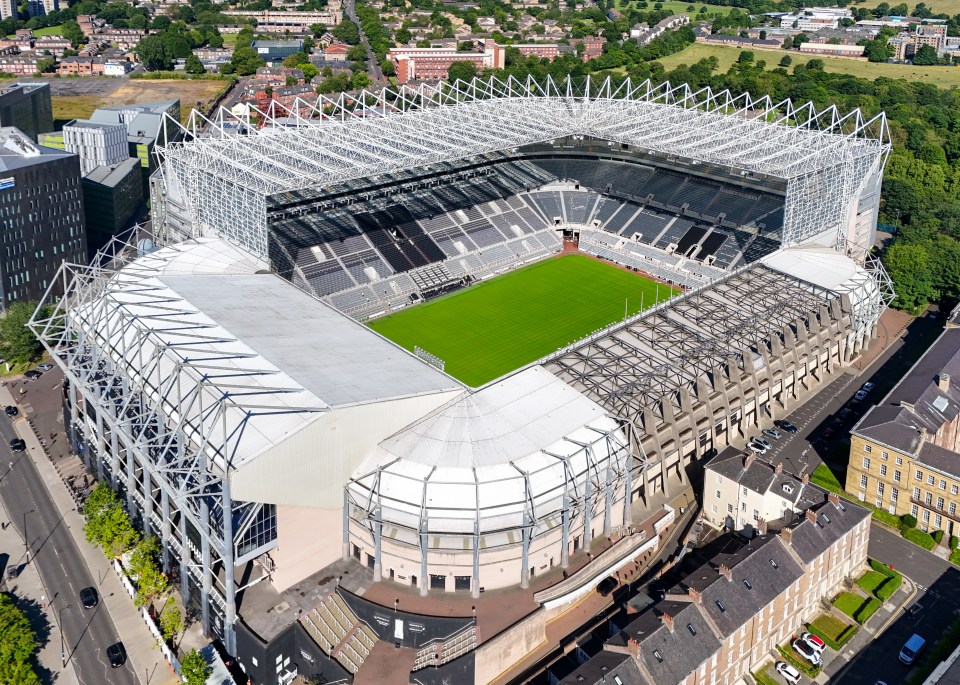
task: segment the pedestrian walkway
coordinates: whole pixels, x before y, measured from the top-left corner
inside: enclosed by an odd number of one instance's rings
[[[84,520],[77,508],[74,496],[58,473],[28,421],[41,416],[31,412],[33,408],[21,405],[21,412],[26,415],[17,420],[14,425],[18,433],[27,443],[27,450],[55,504],[61,513],[87,567],[95,577],[102,578],[101,597],[110,614],[118,634],[122,636],[128,657],[142,685],[171,685],[180,682],[171,667],[155,647],[155,641],[140,614],[102,551],[88,543],[83,533]],[[0,387],[0,405],[15,404],[9,385]],[[45,417],[56,422],[56,413]],[[39,394],[31,389],[28,396]],[[37,430],[51,430],[44,427]]]
[[[37,658],[41,671],[41,681],[46,682],[55,682],[59,685],[80,685],[72,664],[64,668],[63,664],[67,648],[61,644],[56,610],[63,608],[63,602],[56,599],[48,592],[34,564],[26,562],[23,538],[14,526],[9,524],[10,518],[0,501],[0,520],[4,524],[0,529],[0,548],[6,551],[8,558],[5,566],[0,571],[5,575],[8,568],[19,568],[19,574],[16,578],[4,580],[4,589],[13,595],[18,605],[27,615],[41,645]],[[0,478],[0,487],[4,482]]]

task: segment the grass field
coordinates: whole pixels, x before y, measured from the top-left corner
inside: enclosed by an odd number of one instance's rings
[[[678,292],[648,279],[581,255],[569,255],[543,261],[432,301],[371,322],[370,328],[410,350],[418,346],[444,360],[446,371],[467,384],[475,387],[536,360],[598,329],[623,318],[625,307],[633,314],[655,303],[658,291],[661,301]]]
[[[729,6],[707,5],[695,2],[684,2],[681,0],[662,0],[662,9],[671,11],[676,14],[682,13],[691,15],[691,18],[697,16],[700,11],[701,7],[706,6],[708,15],[713,14],[724,16],[730,12],[734,7]],[[621,7],[631,6],[636,7],[636,2],[633,0],[618,0],[618,5]],[[648,5],[645,11],[651,11],[658,0],[648,0]],[[692,12],[687,9],[692,6],[695,8]]]
[[[73,119],[89,117],[97,108],[109,105],[129,104],[178,98],[181,102],[181,121],[186,121],[191,109],[200,101],[204,110],[230,86],[230,81],[171,80],[125,79],[106,79],[104,92],[73,95],[53,95],[52,100],[54,121],[61,125]]]
[[[943,13],[953,16],[960,13],[960,1],[956,0],[923,0],[926,5],[934,14]],[[892,2],[889,0],[866,0],[862,2],[851,3],[851,7],[857,7],[872,8],[878,6],[881,2],[886,1],[892,6],[899,4],[899,2]],[[918,0],[910,0],[907,4],[912,9],[916,5]]]
[[[789,54],[793,61],[789,69],[798,64],[804,64],[811,59],[822,59],[828,72],[849,74],[871,80],[881,77],[929,82],[944,88],[960,85],[960,67],[915,67],[911,65],[870,63],[865,61],[814,55],[802,55],[793,51],[757,49],[751,48],[756,60],[766,60],[768,70],[777,68],[780,60],[785,54]],[[736,61],[743,48],[728,46],[718,46],[695,43],[682,51],[657,60],[669,71],[681,64],[692,65],[702,59],[714,56],[719,60],[719,72],[726,72]]]

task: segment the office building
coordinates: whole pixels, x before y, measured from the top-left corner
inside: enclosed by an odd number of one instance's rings
[[[480,49],[470,52],[460,52],[456,46],[437,48],[402,47],[389,49],[389,58],[393,61],[398,81],[402,84],[412,81],[441,81],[447,79],[449,67],[457,62],[472,62],[479,71],[490,68],[505,68],[505,48],[492,40],[484,40]]]
[[[73,120],[64,126],[62,133],[65,151],[76,153],[80,159],[82,175],[86,175],[99,166],[115,165],[129,158],[126,127],[122,124],[111,124],[82,120]]]
[[[90,118],[92,122],[108,124],[122,124],[126,126],[129,156],[137,158],[140,164],[145,197],[147,192],[149,177],[157,168],[156,158],[153,152],[158,140],[173,140],[180,130],[175,122],[179,121],[181,104],[179,100],[165,100],[153,102],[102,107],[94,111]]]
[[[0,91],[0,127],[15,127],[35,141],[39,133],[53,130],[52,104],[49,83],[40,83],[19,82],[3,87]],[[35,71],[35,58],[31,57],[33,61],[33,71]]]
[[[98,166],[85,176],[82,181],[88,250],[91,255],[108,243],[110,239],[131,226],[141,215],[145,208],[140,163],[136,158],[125,157],[121,162],[107,166]]]
[[[41,299],[53,280],[62,261],[81,262],[86,259],[85,233],[78,157],[73,154],[38,146],[16,127],[2,127],[0,131],[0,228],[3,244],[0,262],[0,295],[4,307],[15,302]]]

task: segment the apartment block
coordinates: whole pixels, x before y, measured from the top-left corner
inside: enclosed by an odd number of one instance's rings
[[[0,89],[0,127],[15,127],[35,141],[39,133],[53,130],[52,104],[49,84],[24,82],[11,84]],[[26,73],[13,70],[8,62],[15,60],[23,61],[29,69],[31,74],[36,72],[36,57],[0,57],[0,69],[9,73]]]
[[[27,7],[30,17],[43,16],[60,10],[60,5],[59,0],[28,0]]]
[[[8,19],[10,18],[17,19],[18,15],[18,3],[14,0],[0,0],[0,19]]]
[[[392,48],[389,53],[389,58],[394,62],[398,82],[402,84],[412,81],[439,81],[447,79],[449,67],[456,62],[473,62],[479,70],[490,68],[503,68],[505,64],[505,48],[494,41],[484,39],[482,49],[472,52],[459,52],[455,46],[439,48],[422,48],[410,47]]]
[[[33,143],[25,133],[14,127],[2,127],[0,131],[0,236],[3,257],[0,261],[0,300],[5,307],[15,302],[39,300],[53,282],[60,265],[64,260],[85,264],[87,258],[79,163],[77,155],[39,146]]]
[[[97,167],[82,179],[82,186],[86,219],[88,252],[92,256],[115,236],[131,226],[142,213],[144,206],[144,196],[140,165],[137,159],[129,157],[116,165]]]
[[[64,149],[79,155],[82,175],[86,175],[99,166],[115,165],[129,158],[126,126],[120,123],[112,124],[82,120],[73,120],[64,126],[62,133],[63,137]]]
[[[512,46],[520,51],[523,56],[535,56],[552,60],[556,58],[559,54],[559,45],[555,43],[531,43],[527,44],[516,44]]]
[[[845,580],[865,565],[871,515],[867,509],[807,483],[809,507],[777,533],[768,532],[762,523],[758,528],[759,535],[744,543],[733,537],[723,549],[641,613],[617,635],[606,642],[604,650],[584,663],[577,671],[559,682],[563,685],[618,682],[631,685],[733,685],[771,658],[770,651],[789,640],[803,624],[821,613],[820,601],[839,593]],[[614,669],[619,681],[608,675]]]
[[[942,530],[948,535],[960,535],[960,379],[960,307],[952,312],[941,335],[886,397],[868,411],[852,430],[846,489],[860,499],[897,515],[912,514],[917,518],[919,527],[926,531]]]

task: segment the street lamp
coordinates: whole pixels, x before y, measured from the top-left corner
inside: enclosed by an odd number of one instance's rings
[[[66,668],[67,659],[65,650],[65,646],[63,632],[62,614],[64,610],[72,607],[72,604],[68,604],[58,610],[58,622],[60,635],[62,666]]]

